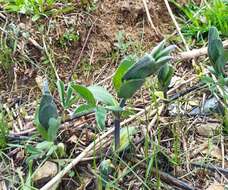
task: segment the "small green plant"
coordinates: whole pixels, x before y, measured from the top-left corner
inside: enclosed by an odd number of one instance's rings
[[[119,106],[121,108],[123,108],[127,99],[130,99],[136,92],[144,83],[147,77],[157,74],[161,69],[166,64],[171,60],[170,52],[176,46],[169,46],[165,48],[165,41],[163,41],[155,47],[149,54],[146,54],[141,58],[137,60],[134,57],[130,56],[123,60],[117,70],[113,78],[113,83],[118,96],[121,100]],[[115,145],[116,151],[119,147],[120,141],[120,112],[115,112]],[[167,77],[168,73],[163,72],[159,75],[160,77],[160,81],[165,85],[169,84],[171,77]],[[170,76],[172,76],[172,72],[168,72]],[[164,74],[166,76],[160,76]]]
[[[224,49],[223,46],[221,39],[220,39],[218,31],[216,27],[211,27],[209,28],[208,41],[208,54],[211,66],[208,68],[210,72],[210,75],[206,75],[202,76],[202,81],[208,85],[210,90],[215,97],[220,97],[223,103],[223,109],[221,114],[223,114],[224,126],[224,131],[228,131],[227,118],[228,95],[228,90],[227,86],[228,84],[228,80],[227,76],[225,72],[225,65],[228,59],[227,54],[227,50]]]
[[[55,104],[53,96],[50,93],[47,80],[44,81],[43,90],[43,94],[40,103],[38,111],[36,117],[36,125],[39,132],[45,140],[52,142],[55,141],[60,124],[60,118],[58,118],[58,113],[56,104]]]
[[[172,77],[174,73],[174,69],[171,65],[167,63],[167,64],[164,65],[160,70],[158,74],[158,80],[160,89],[162,90],[164,94],[164,98],[167,98],[167,91],[171,81]]]
[[[169,46],[165,48],[165,41],[162,41],[158,46],[153,49],[150,53],[145,55],[137,60],[135,56],[129,56],[124,59],[123,60],[116,71],[113,80],[113,84],[116,91],[119,99],[121,99],[119,103],[106,89],[100,86],[95,85],[87,87],[82,85],[76,84],[74,82],[70,82],[65,92],[64,83],[60,80],[57,81],[57,85],[60,98],[62,106],[67,109],[73,105],[77,100],[81,99],[85,102],[81,104],[74,110],[73,118],[79,116],[93,112],[95,112],[96,119],[98,128],[101,131],[105,129],[105,123],[107,112],[111,111],[115,117],[114,121],[115,129],[115,150],[119,150],[122,146],[126,146],[123,144],[120,145],[120,116],[123,109],[127,100],[131,98],[136,92],[144,83],[147,77],[157,74],[162,69],[159,75],[159,80],[162,86],[162,90],[166,92],[173,73],[173,69],[169,65],[165,65],[171,60],[170,52],[176,46]],[[130,130],[131,132],[135,130]]]
[[[120,53],[122,55],[123,55],[127,52],[129,48],[132,43],[129,41],[125,42],[125,35],[124,31],[119,31],[116,35],[116,40],[118,41],[114,44],[117,49]]]
[[[223,77],[225,76],[225,70],[224,72],[225,66],[225,53],[222,42],[219,36],[219,34],[217,28],[213,27],[211,27],[209,31],[208,38],[208,54],[210,61],[211,64],[213,69],[214,69],[213,73],[215,74],[218,79],[220,76]]]
[[[55,142],[60,125],[61,121],[58,115],[57,107],[54,101],[54,99],[49,90],[48,81],[46,78],[43,82],[43,87],[41,101],[35,116],[35,124],[38,131],[44,140],[44,141],[38,143],[34,148],[31,144],[26,147],[26,152],[31,155],[27,158],[27,160],[28,164],[32,160],[41,158],[44,156],[49,157],[54,155],[56,157],[61,157],[65,155],[65,148],[63,143],[58,143],[56,146]]]
[[[69,84],[65,92],[65,89],[63,81],[59,80],[58,79],[57,84],[58,90],[61,102],[62,105],[65,110],[69,108],[77,101],[81,99],[85,102],[84,103],[75,108],[72,117],[78,117],[92,112],[96,112],[95,113],[97,124],[99,131],[101,131],[105,129],[105,123],[107,111],[118,110],[117,102],[111,94],[104,88],[100,86],[95,86],[97,85],[87,87],[82,85],[76,84],[73,82],[69,83]]]
[[[34,147],[31,145],[27,145],[26,150],[27,154],[29,154],[29,155],[26,160],[28,164],[31,161],[38,159],[40,159],[44,157],[48,158],[49,157],[59,158],[64,156],[65,154],[65,147],[62,142],[57,145],[53,143],[55,142],[45,141],[44,141],[39,143]]]
[[[98,177],[98,181],[99,189],[107,189],[109,184],[108,182],[110,181],[109,177],[113,172],[114,174],[115,168],[110,159],[106,159],[108,160],[104,160],[100,163],[99,170],[100,176]]]
[[[63,34],[64,35],[60,37],[60,43],[62,47],[65,47],[70,45],[74,42],[78,41],[79,39],[79,34],[76,33],[72,27],[71,29],[70,29]]]
[[[1,50],[0,59],[0,68],[1,68],[6,72],[10,70],[13,66],[15,61],[14,60],[15,53],[17,49],[17,45],[18,37],[20,33],[20,31],[18,27],[14,24],[12,23],[8,25],[7,25],[4,30],[4,36],[3,34],[0,40],[0,52]]]

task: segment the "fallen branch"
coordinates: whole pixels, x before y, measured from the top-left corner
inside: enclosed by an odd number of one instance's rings
[[[223,168],[211,165],[210,167],[210,165],[195,163],[191,163],[191,164],[193,167],[202,168],[210,170],[214,172],[219,172],[227,176],[228,176],[228,169]]]
[[[153,168],[152,171],[153,175],[155,176],[159,175],[161,179],[161,180],[170,185],[173,185],[181,189],[186,190],[194,190],[197,189],[191,186],[187,183],[183,181],[178,179],[175,177],[170,175],[170,174],[160,171],[155,168]]]
[[[191,59],[196,58],[200,56],[207,55],[207,47],[203,47],[205,48],[196,49],[192,49],[194,50],[179,53],[177,56],[173,57],[173,61],[181,61]],[[226,41],[223,41],[223,44],[224,48],[228,48],[228,40],[224,40]]]

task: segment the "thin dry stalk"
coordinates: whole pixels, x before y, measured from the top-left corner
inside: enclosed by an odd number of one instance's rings
[[[179,53],[179,54],[172,59],[175,61],[182,61],[192,59],[205,55],[207,55],[207,49],[209,48],[205,47],[202,47],[204,48],[196,49],[192,49],[194,50]],[[223,41],[223,44],[224,48],[228,48],[228,40],[224,40],[226,41]]]
[[[152,28],[158,36],[159,34],[160,36],[160,34],[154,24],[151,18],[148,7],[146,1],[147,0],[142,0],[143,2],[147,17],[150,24]]]
[[[190,50],[184,37],[182,33],[181,34],[181,29],[178,24],[173,13],[168,1],[169,0],[164,0],[165,3],[168,11],[173,22],[182,40],[184,44],[187,51],[191,51]]]

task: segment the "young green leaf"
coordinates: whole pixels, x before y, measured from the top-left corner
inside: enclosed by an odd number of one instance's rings
[[[167,64],[165,64],[160,70],[158,74],[158,80],[159,84],[163,91],[167,90],[168,87],[172,78],[174,71],[173,67],[171,65]]]
[[[48,150],[52,145],[53,147],[54,143],[49,141],[44,141],[39,143],[38,143],[35,148],[37,150],[42,152],[44,150]]]
[[[166,56],[159,58],[156,62],[156,67],[160,69],[165,63],[169,62],[172,58],[171,56]]]
[[[108,187],[108,183],[109,177],[115,170],[115,168],[110,159],[106,159],[108,160],[103,160],[100,164],[99,169],[101,180],[101,187],[99,188],[104,189],[108,189],[106,190],[110,189]]]
[[[102,131],[105,129],[105,124],[106,116],[107,112],[105,108],[101,107],[97,107],[95,113],[96,120],[99,130]]]
[[[123,75],[127,72],[130,67],[135,64],[136,60],[137,59],[133,56],[129,56],[127,57],[122,61],[117,69],[113,78],[113,84],[117,92],[120,88],[122,83],[122,79]]]
[[[96,106],[94,105],[96,105],[96,101],[94,96],[92,92],[91,93],[90,89],[81,85],[75,84],[71,84],[71,86],[75,91],[76,92],[90,105]]]
[[[43,87],[43,94],[41,98],[40,104],[38,112],[38,118],[39,122],[43,128],[44,127],[47,131],[49,127],[49,120],[52,118],[58,119],[58,114],[57,107],[54,101],[54,99],[49,90],[48,81],[49,80],[44,80]]]
[[[118,104],[117,102],[111,94],[104,88],[100,86],[95,86],[95,85],[93,86],[89,86],[88,88],[92,93],[94,97],[96,100],[101,102],[107,105],[114,106]]]
[[[122,84],[122,85],[118,93],[118,97],[121,98],[127,99],[132,97],[136,91],[140,88],[141,88],[141,87],[145,81],[144,79],[136,79],[134,80],[128,80]]]
[[[56,104],[55,104],[52,96],[48,94],[44,94],[42,97],[39,109],[38,117],[39,115],[39,121],[42,127],[43,127],[47,130],[49,127],[49,119],[52,118],[56,118],[58,117],[57,108]]]
[[[222,42],[220,38],[219,39],[219,34],[217,29],[215,27],[211,27],[209,30],[208,39],[208,55],[211,63],[214,68],[215,71],[217,76],[221,75],[225,75],[224,69],[225,65],[225,54]]]
[[[79,115],[83,114],[88,113],[95,109],[96,106],[92,105],[84,104],[79,106],[75,109],[74,113],[75,115]]]

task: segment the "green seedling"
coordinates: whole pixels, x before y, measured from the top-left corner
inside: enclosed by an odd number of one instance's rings
[[[37,120],[36,118],[37,128],[38,130],[45,140],[52,141],[53,141],[56,139],[58,130],[61,122],[59,118],[58,117],[58,113],[56,104],[55,104],[53,96],[50,93],[47,80],[44,81],[43,90],[43,94],[41,98],[41,100],[38,111]]]
[[[60,37],[60,42],[61,46],[66,47],[71,45],[73,41],[74,42],[75,42],[79,40],[79,34],[76,33],[72,27],[71,29],[70,29],[63,34],[64,35]]]
[[[160,74],[160,78],[164,89],[166,89],[171,79],[173,71],[170,66],[168,68],[168,72],[165,66],[171,59],[170,53],[176,46],[169,46],[165,48],[165,41],[160,42],[150,53],[145,55],[141,58],[137,60],[135,56],[129,56],[124,59],[123,60],[116,71],[113,79],[113,83],[118,96],[120,100],[119,104],[112,95],[104,88],[96,85],[87,87],[85,86],[73,83],[73,82],[68,85],[66,93],[65,91],[64,84],[60,79],[57,83],[58,90],[60,97],[61,103],[65,109],[69,108],[76,100],[82,99],[85,103],[80,104],[74,111],[73,117],[77,117],[94,112],[96,117],[97,124],[99,131],[105,130],[105,122],[108,111],[110,111],[114,114],[115,120],[114,119],[115,133],[115,150],[119,150],[120,146],[120,115],[125,105],[126,100],[131,98],[136,92],[144,83],[147,77],[153,75],[158,74],[161,68],[166,69]],[[75,99],[75,95],[77,96]]]
[[[222,41],[219,36],[219,34],[217,28],[213,27],[211,27],[209,31],[208,38],[208,54],[210,61],[211,64],[214,70],[214,73],[217,77],[222,76],[224,77],[225,75],[225,70],[224,72],[225,64],[225,54],[223,46]]]
[[[202,81],[208,85],[211,92],[213,94],[221,98],[222,101],[224,106],[221,107],[220,110],[221,115],[223,115],[223,120],[224,132],[227,132],[228,125],[227,118],[227,108],[226,108],[228,100],[228,90],[227,86],[228,82],[228,79],[225,72],[225,65],[228,59],[227,58],[226,53],[227,53],[224,48],[221,40],[219,36],[219,33],[216,27],[211,27],[209,28],[208,41],[208,54],[210,62],[211,68],[209,68],[210,74],[213,76],[205,75],[202,77]]]
[[[171,65],[167,64],[165,64],[160,70],[158,74],[158,78],[159,86],[164,93],[164,97],[167,98],[167,91],[171,81],[172,77],[174,73],[174,69]]]
[[[135,57],[130,56],[124,59],[119,66],[113,78],[113,82],[115,89],[117,92],[118,96],[121,100],[119,106],[121,108],[123,108],[127,99],[130,99],[135,94],[137,90],[139,90],[144,83],[147,77],[157,74],[164,65],[168,63],[171,59],[170,53],[176,46],[169,46],[165,48],[165,41],[160,42],[149,54],[146,54],[141,58],[137,60]],[[119,147],[120,143],[120,112],[115,112],[115,143],[116,151]],[[167,75],[168,76],[163,76],[163,82],[166,86],[170,80],[172,75],[170,70]]]

